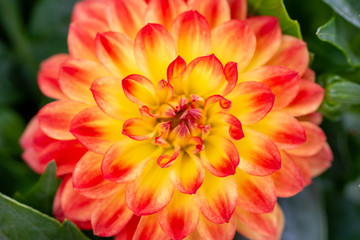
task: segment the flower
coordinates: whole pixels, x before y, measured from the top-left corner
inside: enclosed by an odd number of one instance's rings
[[[54,201],[54,212],[59,220],[70,219],[83,229],[92,229],[98,236],[115,236],[120,239],[232,239],[236,230],[245,236],[254,239],[279,239],[285,222],[276,197],[291,197],[311,183],[311,178],[320,174],[330,166],[332,155],[324,134],[318,126],[322,118],[316,111],[323,99],[323,89],[315,83],[315,73],[308,68],[309,57],[306,45],[302,40],[282,34],[277,18],[268,16],[246,17],[246,1],[242,0],[171,0],[107,0],[86,0],[76,4],[68,37],[69,54],[55,55],[42,63],[38,78],[39,86],[44,94],[57,100],[43,107],[30,123],[21,140],[25,161],[36,171],[41,173],[49,161],[54,159],[57,166],[57,175],[63,179]]]

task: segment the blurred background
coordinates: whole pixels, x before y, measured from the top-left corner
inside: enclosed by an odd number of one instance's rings
[[[287,219],[283,240],[320,240],[324,239],[337,240],[360,240],[360,195],[359,191],[360,177],[360,19],[360,0],[283,0],[289,15],[300,23],[302,35],[307,44],[312,57],[312,68],[317,74],[317,80],[326,90],[326,99],[319,110],[324,116],[322,127],[325,131],[334,154],[334,161],[332,167],[296,197],[279,200]],[[0,0],[0,192],[39,209],[51,216],[51,204],[45,209],[20,197],[29,191],[39,178],[21,159],[21,151],[18,141],[26,125],[42,106],[51,101],[39,92],[36,77],[40,62],[55,53],[67,52],[66,37],[72,8],[76,0]]]

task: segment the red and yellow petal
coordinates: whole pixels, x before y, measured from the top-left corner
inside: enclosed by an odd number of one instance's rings
[[[206,219],[205,217],[201,216],[200,219],[197,229],[199,236],[194,236],[193,240],[199,239],[214,240],[231,240],[234,238],[236,231],[236,224],[235,217],[233,216],[228,223],[224,223],[220,224],[214,223]]]
[[[182,57],[188,62],[190,62],[197,57],[202,56],[208,55],[210,53],[211,45],[211,33],[210,28],[207,21],[205,17],[195,11],[189,11],[184,13],[183,13],[176,18],[171,28],[171,33],[175,41],[176,46],[178,54]]]
[[[105,16],[106,1],[100,0],[92,0],[90,1],[85,1],[77,2],[74,6],[74,7],[71,18],[71,22],[77,22],[84,21],[89,19],[93,19],[103,23],[106,23],[106,14]]]
[[[141,217],[134,215],[133,216],[123,229],[113,238],[116,240],[132,240],[138,225],[141,218]]]
[[[157,214],[159,223],[161,227],[168,237],[175,240],[183,239],[195,230],[197,226],[199,220],[200,212],[194,201],[193,197],[187,194],[183,194],[177,191],[175,191],[171,201],[166,207]]]
[[[247,0],[228,0],[229,6],[230,4],[231,14],[231,19],[246,19],[247,13]]]
[[[164,240],[168,239],[167,235],[163,232],[157,220],[157,216],[154,214],[147,216],[142,216],[140,221],[137,227],[133,237],[132,240]]]
[[[141,106],[144,105],[148,107],[153,107],[157,105],[158,104],[158,100],[156,94],[156,89],[152,82],[147,78],[143,76],[134,74],[128,76],[122,80],[122,87],[126,97],[131,101]]]

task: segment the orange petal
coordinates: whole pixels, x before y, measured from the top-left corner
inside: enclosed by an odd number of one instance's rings
[[[309,65],[309,55],[306,44],[305,42],[297,38],[288,35],[284,35],[279,49],[275,56],[266,63],[266,65],[277,65],[286,67],[294,70],[298,72],[301,77]]]
[[[202,56],[208,55],[210,53],[211,43],[211,33],[210,28],[205,17],[195,11],[188,11],[178,16],[174,22],[171,28],[171,33],[174,38],[178,53],[181,56],[188,62],[190,62],[197,57]]]
[[[298,120],[302,122],[305,121],[311,122],[315,124],[316,125],[320,125],[322,123],[323,119],[323,117],[321,113],[317,112],[313,112],[309,114],[303,116],[297,117]]]
[[[238,199],[237,206],[247,211],[255,213],[265,213],[272,212],[276,203],[277,198],[274,184],[270,176],[265,176],[259,177],[250,175],[240,170],[234,175],[238,188]]]
[[[205,172],[203,167],[199,159],[195,155],[191,155],[185,152],[182,156],[177,158],[170,172],[170,179],[171,181],[177,189],[179,191],[183,193],[190,194],[195,194],[198,189],[201,185],[204,179]]]
[[[62,91],[59,85],[58,80],[59,71],[62,63],[63,63],[69,59],[71,57],[67,54],[57,54],[45,60],[41,63],[39,72],[37,78],[39,87],[43,94],[51,98],[58,99],[66,99],[68,98]]]
[[[126,184],[126,198],[127,206],[137,215],[147,215],[155,213],[167,206],[170,201],[173,194],[174,188],[169,179],[168,170],[158,166],[155,160],[152,160],[145,168],[142,174],[133,181]]]
[[[129,37],[134,38],[141,27],[143,27],[145,23],[144,16],[146,8],[147,7],[144,1],[130,0],[109,0],[107,4],[106,14],[109,25],[112,30],[123,33],[127,34]]]
[[[246,19],[247,13],[247,0],[228,0],[230,6],[231,12],[231,19]]]
[[[44,106],[39,112],[37,116],[40,126],[40,127],[45,134],[55,139],[62,140],[70,140],[75,138],[70,132],[70,122],[78,112],[87,107],[88,105],[83,104],[78,102],[64,100],[52,102]]]
[[[100,22],[104,23],[108,22],[106,20],[105,10],[106,6],[106,1],[100,0],[92,0],[90,1],[85,1],[77,2],[74,6],[74,7],[71,18],[71,22],[75,22],[84,21],[90,19],[94,19]]]
[[[98,107],[94,107],[92,108],[88,108],[84,110],[77,114],[71,123],[71,133],[88,149],[96,153],[103,154],[107,151],[109,147],[118,141],[127,137],[121,134],[123,122],[113,119],[104,114]]]
[[[120,233],[115,236],[114,239],[117,240],[133,240],[133,237],[137,228],[139,222],[141,218],[141,217],[134,215],[133,216],[127,224],[120,232]]]
[[[146,11],[145,17],[145,21],[151,23],[158,23],[165,27],[169,30],[174,19],[183,12],[187,10],[188,8],[186,4],[183,0],[153,0],[149,2],[148,7]]]
[[[128,35],[117,32],[106,32],[104,33],[98,33],[95,40],[95,49],[97,57],[102,64],[112,73],[117,76],[122,78],[130,74],[141,73],[136,63],[134,53],[134,42]]]
[[[274,143],[270,138],[263,134],[248,128],[243,128],[245,137],[243,139],[234,142],[238,150],[240,157],[240,162],[239,167],[244,171],[252,175],[259,176],[263,176],[268,175],[280,169],[281,165],[281,157],[279,151]]]
[[[304,188],[304,180],[301,172],[299,168],[294,161],[290,155],[284,151],[280,151],[281,155],[281,169],[271,175],[272,178],[275,184],[277,196],[282,197],[289,197],[293,196],[299,192]]]
[[[188,2],[188,6],[192,9],[196,10],[202,14],[209,22],[209,24],[211,29],[229,20],[231,16],[230,15],[231,13],[229,4],[228,4],[227,0],[189,0]]]
[[[124,190],[120,190],[119,192],[111,196],[97,201],[92,212],[91,217],[91,221],[94,234],[98,236],[110,237],[118,233],[124,229],[132,218],[134,214],[128,209],[125,203],[125,197]]]
[[[173,39],[168,31],[162,26],[158,24],[148,24],[140,30],[136,37],[135,42],[135,55],[136,61],[142,71],[146,76],[150,78],[155,86],[161,80],[166,78],[166,71],[169,65],[177,56],[175,44]]]
[[[305,130],[304,128],[297,119],[284,112],[280,111],[273,111],[267,115],[264,119],[255,124],[251,125],[251,128],[266,135],[274,141],[280,148],[287,149],[292,149],[296,148],[305,143],[306,139]]]
[[[314,71],[312,69],[308,68],[307,68],[303,75],[300,77],[304,80],[311,81],[311,82],[315,82],[315,80],[316,76]]]
[[[297,95],[293,101],[283,110],[287,111],[290,114],[294,116],[300,116],[308,114],[316,111],[320,106],[324,97],[324,89],[319,85],[313,82],[306,80],[302,80],[300,84],[300,89]]]
[[[130,139],[126,139],[113,145],[106,153],[103,160],[101,167],[104,178],[111,181],[120,183],[124,182],[128,182],[133,180],[137,178],[142,172],[149,161],[160,155],[159,149],[154,145],[148,142],[140,142],[134,141]]]
[[[194,231],[197,226],[199,219],[200,212],[193,199],[192,196],[175,191],[171,201],[166,207],[157,214],[159,223],[163,230],[171,239],[178,240],[184,238]]]
[[[211,175],[213,174],[206,173],[204,181],[202,185],[197,192],[195,196],[195,200],[197,205],[202,213],[206,218],[212,222],[220,224],[229,222],[232,216],[235,209],[238,198],[237,186],[235,181],[233,177],[231,176],[221,178]]]
[[[96,154],[92,152],[88,151],[78,162],[73,173],[73,187],[77,189],[80,193],[90,198],[104,198],[119,191],[119,184],[118,184],[105,180],[102,174],[101,169],[101,164],[103,157],[103,155]]]
[[[321,128],[314,124],[310,122],[301,122],[301,124],[305,130],[306,138],[306,142],[297,148],[295,149],[288,150],[288,151],[291,155],[304,156],[311,156],[319,152],[323,146],[326,141],[326,137],[324,133]]]
[[[139,105],[145,105],[149,107],[153,107],[157,105],[158,101],[156,95],[156,91],[155,87],[151,81],[145,77],[144,77],[140,75],[137,75],[133,74],[135,75],[130,75],[123,79],[122,82],[122,87],[124,91],[126,97],[131,101]]]
[[[204,142],[205,149],[200,152],[200,157],[203,164],[206,169],[210,172],[216,176],[223,177],[235,174],[236,168],[238,165],[240,160],[239,158],[239,154],[235,146],[232,141],[225,137],[217,136],[211,136],[207,137]]]
[[[241,72],[249,63],[252,58],[255,51],[256,45],[256,41],[255,34],[249,26],[246,21],[240,20],[231,20],[219,26],[212,30],[212,51],[220,60],[224,65],[228,62],[238,62],[238,71]]]
[[[235,217],[232,217],[228,223],[217,224],[207,220],[206,218],[200,216],[200,220],[197,229],[200,235],[199,237],[193,239],[219,240],[233,240],[236,232],[236,224]]]
[[[133,240],[165,240],[169,238],[166,235],[162,230],[158,222],[157,217],[155,214],[151,214],[153,215],[146,216],[142,216],[134,235]]]
[[[238,84],[235,88],[227,97],[232,103],[229,113],[233,114],[235,116],[240,120],[242,124],[249,125],[257,122],[264,118],[270,111],[273,107],[275,96],[269,87],[262,83],[256,82],[243,82]]]
[[[278,50],[280,46],[282,38],[282,35],[278,19],[276,17],[268,16],[259,16],[255,17],[247,18],[247,22],[254,32],[256,36],[256,49],[253,57],[250,63],[247,67],[247,71],[258,67],[262,65],[271,59],[275,54]]]
[[[76,101],[85,102],[83,103],[93,104],[94,100],[91,91],[89,90],[91,85],[94,80],[100,77],[110,76],[110,73],[99,63],[84,59],[72,59],[62,64],[61,69],[59,75],[59,83],[61,88],[66,95],[70,98]]]
[[[120,79],[111,77],[106,77],[102,78],[99,78],[94,81],[90,89],[97,104],[102,111],[107,114],[113,118],[120,120],[125,120],[134,117],[140,116],[138,106],[127,99],[122,88],[122,82]]]
[[[281,109],[286,106],[295,98],[299,91],[300,85],[300,78],[298,74],[294,71],[290,69],[278,66],[263,66],[253,70],[239,75],[238,82],[254,81],[261,82],[269,86],[272,91],[275,95],[275,102],[273,108],[274,110]]]

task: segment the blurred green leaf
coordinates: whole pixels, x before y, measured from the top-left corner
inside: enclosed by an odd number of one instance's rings
[[[21,117],[14,111],[8,108],[0,108],[0,154],[13,154],[15,155],[20,153],[21,151],[18,141],[24,129],[24,123]]]
[[[66,221],[62,224],[56,220],[40,212],[18,202],[0,193],[0,239],[5,240],[55,240],[89,240],[73,223]]]
[[[351,23],[359,28],[360,28],[360,15],[359,17],[360,11],[360,1],[358,0],[322,0],[326,3],[336,12],[341,16]]]
[[[300,27],[297,21],[291,19],[288,14],[284,5],[283,0],[248,0],[248,13],[251,15],[268,15],[277,17],[279,20],[281,28],[283,33],[291,35],[301,39],[302,38],[301,34]]]
[[[59,181],[56,177],[56,166],[54,160],[48,164],[46,169],[42,176],[39,178],[38,182],[34,185],[32,189],[24,195],[20,194],[21,193],[16,193],[14,197],[17,201],[19,201],[36,209],[44,213],[51,215],[52,211],[53,200],[59,185]]]
[[[338,82],[330,85],[327,89],[327,97],[328,97],[330,101],[332,101],[343,104],[360,104],[360,85],[352,82],[346,81],[342,81],[344,82]]]
[[[346,57],[348,63],[352,66],[356,67],[360,66],[360,30],[339,16],[334,16],[324,25],[319,28],[316,33],[320,40],[327,42],[331,44],[340,50]]]

